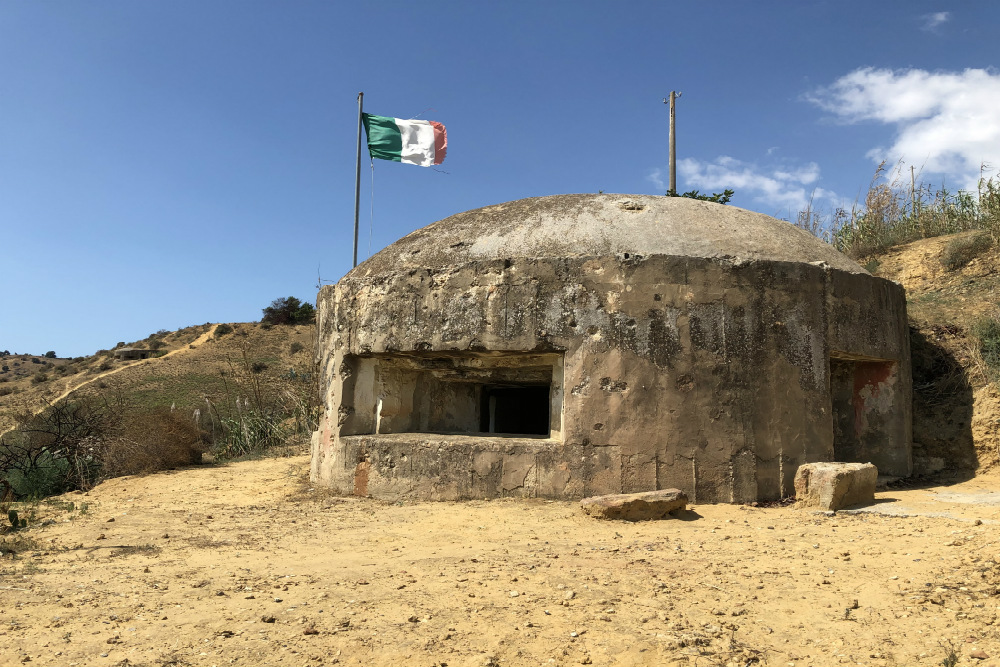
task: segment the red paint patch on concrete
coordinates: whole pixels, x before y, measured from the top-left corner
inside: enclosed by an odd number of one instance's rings
[[[367,496],[367,489],[369,478],[370,464],[367,460],[357,463],[354,480],[354,488],[353,495],[358,496]]]
[[[855,436],[859,438],[866,428],[865,415],[867,411],[867,402],[878,397],[881,387],[893,375],[895,363],[891,362],[857,362],[854,366],[854,383],[852,395],[852,401],[855,419]]]

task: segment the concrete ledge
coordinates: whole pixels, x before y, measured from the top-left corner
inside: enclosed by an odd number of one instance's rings
[[[347,495],[371,496],[385,500],[420,500],[447,501],[512,497],[578,499],[592,495],[621,491],[621,455],[619,447],[565,444],[555,439],[475,435],[400,433],[347,436],[336,439],[328,455],[317,468],[317,476],[336,492]]]
[[[817,507],[824,510],[836,510],[851,506],[873,503],[878,473],[877,467],[869,463],[853,463],[821,462],[805,464],[799,467],[794,478],[794,484],[797,500],[800,505],[808,507]]]
[[[628,494],[618,494],[590,497],[581,501],[581,506],[585,513],[596,518],[636,521],[666,518],[670,512],[686,509],[688,499],[684,493],[676,489],[661,490]]]

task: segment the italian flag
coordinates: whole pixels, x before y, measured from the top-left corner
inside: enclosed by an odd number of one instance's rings
[[[429,166],[441,164],[445,158],[447,146],[447,135],[444,125],[435,121],[409,120],[373,115],[365,113],[363,119],[368,141],[368,146],[371,157],[413,164],[421,166]]]

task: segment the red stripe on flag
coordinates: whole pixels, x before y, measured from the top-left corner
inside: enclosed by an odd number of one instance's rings
[[[434,130],[435,159],[433,165],[441,164],[445,158],[447,150],[447,133],[444,125],[438,122],[433,121],[429,121]]]

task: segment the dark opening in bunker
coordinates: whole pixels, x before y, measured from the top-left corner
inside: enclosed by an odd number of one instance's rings
[[[517,386],[506,385],[498,386],[485,385],[481,389],[480,431],[485,433],[508,434],[548,435],[550,428],[550,386],[546,384]]]
[[[895,383],[896,363],[892,361],[835,357],[830,359],[830,379],[834,436],[833,440],[835,460],[843,462],[868,462],[876,457],[886,438],[885,428],[886,414],[892,407],[893,393],[888,385]]]
[[[562,355],[557,353],[499,352],[487,353],[422,352],[387,354],[345,358],[344,406],[348,406],[341,429],[341,435],[370,434],[428,433],[481,437],[487,435],[560,439],[562,428]]]

